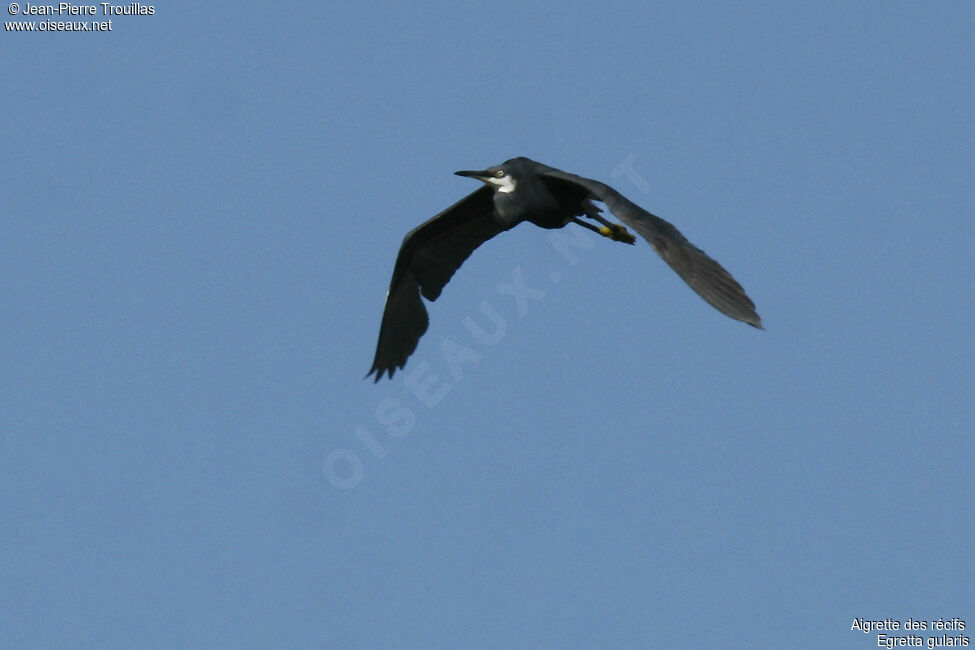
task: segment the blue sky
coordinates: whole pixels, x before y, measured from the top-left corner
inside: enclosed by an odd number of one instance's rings
[[[114,17],[111,33],[8,33],[0,37],[5,76],[0,257],[0,636],[8,648],[827,648],[876,648],[877,636],[849,630],[854,618],[960,618],[975,626],[973,374],[975,12],[971,3],[432,3],[407,6],[333,2],[313,6],[171,2],[149,16]],[[519,154],[602,181],[668,220],[735,274],[755,301],[768,329],[763,333],[723,317],[696,297],[642,241],[629,248],[592,235],[566,258],[543,231],[525,224],[479,248],[430,308],[432,325],[403,374],[377,385],[362,379],[372,360],[386,288],[403,234],[476,187],[451,171],[486,167]],[[540,293],[522,306],[500,289],[517,277]],[[465,320],[488,324],[487,312],[504,324],[495,341],[476,338]],[[445,361],[444,350],[466,354],[458,372]]]

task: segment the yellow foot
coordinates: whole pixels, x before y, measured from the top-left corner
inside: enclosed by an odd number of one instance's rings
[[[630,244],[634,244],[636,240],[635,237],[628,232],[625,227],[619,224],[613,224],[610,226],[604,226],[599,229],[599,233],[614,240]]]

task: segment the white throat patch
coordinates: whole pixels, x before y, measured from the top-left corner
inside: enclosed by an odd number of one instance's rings
[[[516,187],[516,182],[507,174],[501,178],[491,177],[487,179],[489,183],[496,187],[498,192],[509,193],[514,191]]]

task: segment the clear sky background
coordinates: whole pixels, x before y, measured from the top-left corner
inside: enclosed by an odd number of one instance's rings
[[[159,3],[152,17],[115,16],[111,33],[0,33],[4,85],[0,213],[0,646],[13,649],[136,648],[871,648],[878,636],[850,630],[853,618],[962,618],[975,628],[975,373],[973,369],[975,6],[971,2],[689,3],[498,2],[482,3]],[[452,171],[493,165],[519,154],[605,182],[674,224],[742,281],[766,323],[765,333],[724,318],[690,291],[642,240],[632,248],[586,233],[571,259],[559,253],[547,232],[525,224],[479,248],[431,307],[431,327],[404,373],[376,385],[366,380],[393,263],[404,233],[477,187]],[[544,295],[524,305],[498,289],[517,276]],[[490,327],[483,304],[505,327],[496,341],[478,341],[464,319]],[[443,350],[464,350],[468,361],[451,369]]]

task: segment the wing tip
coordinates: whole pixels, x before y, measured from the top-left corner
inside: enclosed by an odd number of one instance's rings
[[[375,385],[383,378],[384,374],[388,374],[388,377],[391,381],[397,368],[394,365],[393,367],[381,368],[375,365],[363,378],[363,380],[369,379],[372,375],[376,375],[372,378]]]

